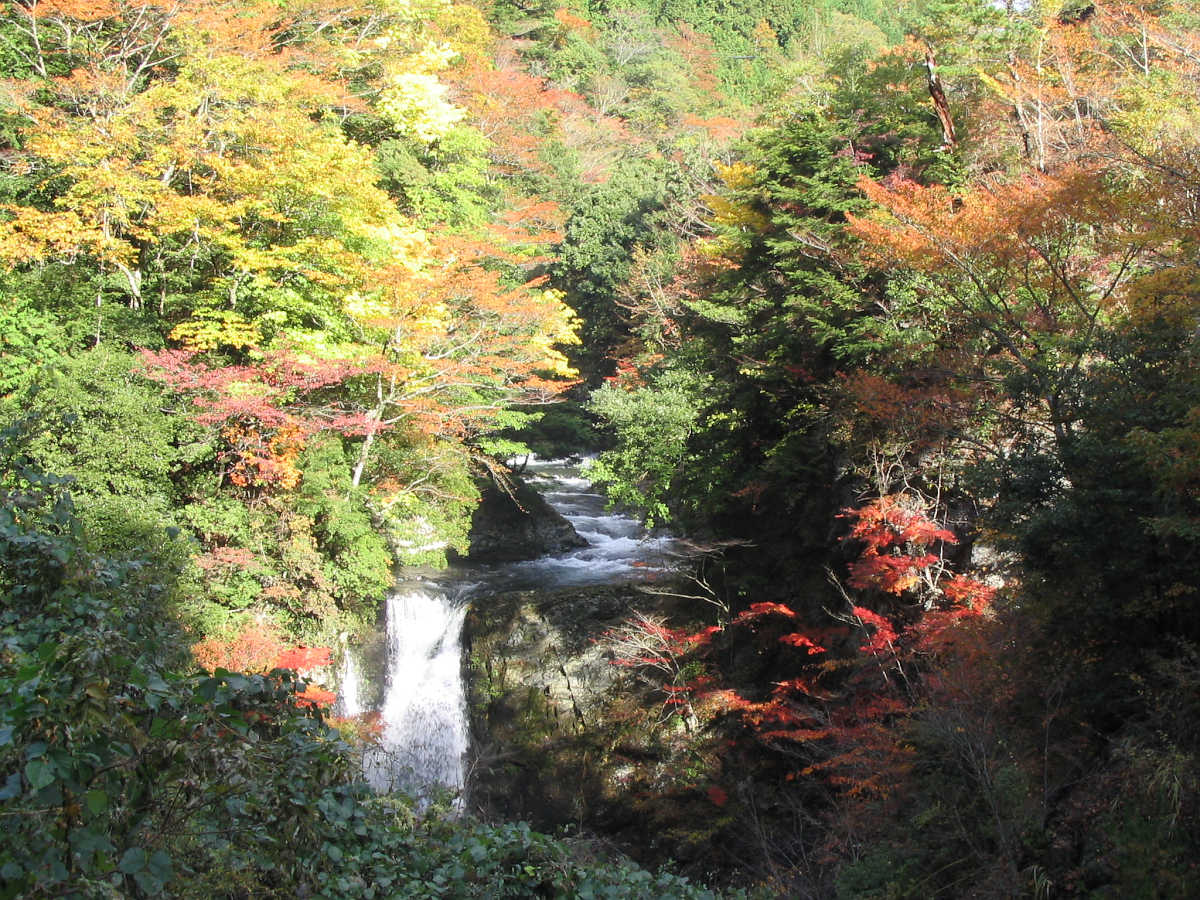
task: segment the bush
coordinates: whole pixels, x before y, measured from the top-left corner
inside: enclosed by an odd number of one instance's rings
[[[525,824],[486,825],[428,817],[419,823],[404,797],[375,797],[362,781],[349,748],[316,709],[295,702],[302,685],[292,672],[197,674],[166,614],[163,590],[138,561],[116,561],[88,550],[65,480],[38,472],[9,430],[0,436],[0,691],[0,824],[0,897],[262,896],[403,897],[713,897],[712,893],[671,874],[654,875],[629,864],[599,868],[578,863],[567,845],[530,831]]]

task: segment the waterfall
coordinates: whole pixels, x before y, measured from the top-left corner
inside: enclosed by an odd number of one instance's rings
[[[387,600],[388,669],[381,713],[382,734],[379,748],[368,753],[365,765],[368,781],[379,791],[399,789],[420,796],[436,785],[458,791],[464,783],[463,759],[468,743],[465,694],[461,676],[461,634],[466,605],[433,585],[408,585],[398,588]]]
[[[480,598],[497,591],[556,588],[649,578],[670,568],[674,541],[669,536],[647,537],[636,519],[605,509],[605,500],[580,473],[579,467],[561,460],[531,460],[525,476],[589,543],[587,547],[530,561],[487,565],[457,565],[436,584],[429,581],[401,583],[386,601],[387,661],[383,671],[373,670],[366,654],[359,659],[367,670],[361,675],[356,660],[347,652],[343,669],[341,705],[346,714],[378,708],[382,731],[378,746],[367,751],[363,766],[368,781],[379,791],[398,789],[420,798],[437,786],[461,791],[465,784],[464,757],[468,747],[465,689],[462,681],[461,634],[468,598]],[[384,684],[380,705],[362,698],[379,696],[362,686]]]
[[[338,715],[348,718],[358,716],[364,712],[364,708],[361,698],[361,678],[358,665],[352,653],[348,649],[344,654],[342,669],[339,675],[338,684]]]

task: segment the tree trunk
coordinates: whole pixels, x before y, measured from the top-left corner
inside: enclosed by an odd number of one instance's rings
[[[951,148],[956,146],[957,140],[954,124],[950,113],[941,78],[937,71],[936,64],[932,49],[926,48],[925,60],[928,76],[928,87],[943,134],[943,148]]]
[[[374,439],[378,429],[378,424],[382,416],[382,408],[371,414],[371,423],[363,442],[358,459],[353,471],[351,484],[352,488],[357,488],[360,484]]]

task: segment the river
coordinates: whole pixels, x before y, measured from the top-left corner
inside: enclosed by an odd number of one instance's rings
[[[677,545],[670,536],[648,536],[635,518],[605,509],[605,499],[581,474],[580,465],[569,461],[532,459],[523,475],[589,544],[574,551],[521,562],[498,564],[458,564],[441,571],[426,571],[407,576],[386,599],[384,649],[374,664],[351,651],[345,653],[340,688],[339,712],[344,715],[379,714],[380,744],[364,756],[364,771],[369,782],[379,791],[401,790],[420,797],[440,788],[460,794],[465,785],[464,762],[469,746],[461,640],[462,624],[469,604],[503,591],[559,588],[640,580],[670,568]]]

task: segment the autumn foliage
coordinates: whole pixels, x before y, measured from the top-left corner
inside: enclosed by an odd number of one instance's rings
[[[468,546],[481,475],[500,473],[513,448],[589,439],[593,423],[608,431],[592,473],[613,499],[722,550],[696,549],[695,589],[661,595],[597,638],[625,692],[617,718],[645,723],[647,735],[614,738],[580,766],[624,755],[652,760],[644,786],[708,820],[688,831],[695,871],[752,866],[747,879],[785,896],[1195,896],[1200,787],[1196,589],[1200,567],[1200,301],[1200,24],[1194,2],[1089,0],[1041,4],[943,0],[926,3],[457,3],[452,0],[207,0],[158,5],[122,0],[20,0],[0,12],[0,414],[15,432],[13,474],[29,460],[77,482],[81,535],[132,572],[169,598],[207,671],[319,673],[331,659],[273,622],[319,644],[367,628],[398,564],[439,564]],[[51,803],[38,790],[71,741],[42,739],[36,691],[0,713],[0,746],[31,748],[0,791],[72,839],[65,867],[96,863],[105,878],[148,873],[153,841],[127,859],[85,830],[117,819],[88,780],[132,773],[124,764],[84,775]],[[109,690],[99,678],[71,688],[88,729]],[[569,392],[587,411],[559,433],[549,407]],[[295,697],[309,723],[335,696],[311,684]],[[25,516],[30,491],[4,493],[3,515]]]
[[[212,637],[193,645],[192,653],[198,665],[211,673],[219,669],[234,672],[267,673],[276,669],[288,669],[303,675],[331,665],[331,649],[288,645],[280,629],[268,623],[259,621],[246,624],[232,639],[224,640]],[[337,694],[310,683],[302,683],[302,688],[296,695],[296,705],[327,708],[335,702]]]

